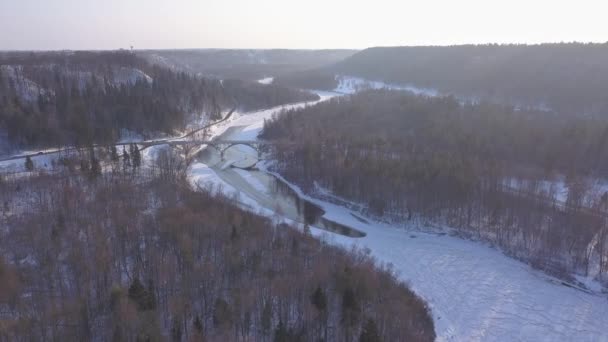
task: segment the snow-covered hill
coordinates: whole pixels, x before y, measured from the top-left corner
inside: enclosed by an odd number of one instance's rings
[[[154,80],[140,69],[128,67],[115,67],[111,69],[110,77],[91,71],[66,68],[51,64],[35,66],[50,72],[56,73],[73,81],[79,90],[84,90],[90,82],[95,81],[102,85],[105,80],[116,87],[125,84],[132,85],[140,81],[144,81],[151,84]],[[37,100],[40,95],[45,96],[53,96],[54,93],[52,89],[47,89],[27,77],[21,65],[0,65],[0,77],[8,79],[10,84],[14,86],[21,99],[27,102],[32,102]]]
[[[23,68],[20,66],[4,65],[0,65],[0,77],[8,79],[10,83],[14,86],[19,96],[23,101],[30,102],[36,101],[39,96],[43,96],[52,95],[52,91],[43,88],[33,81],[23,75]]]
[[[141,80],[149,83],[153,83],[153,79],[142,71],[135,68],[131,68],[121,67],[114,70],[114,78],[113,80],[114,84],[134,84]]]

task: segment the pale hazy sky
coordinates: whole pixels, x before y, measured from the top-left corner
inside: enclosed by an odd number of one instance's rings
[[[357,1],[335,0],[172,0],[0,0],[0,50],[27,49],[107,49],[126,48],[130,45],[141,48],[363,48],[371,46],[406,45],[438,45],[497,42],[530,43],[567,41],[608,42],[608,0],[416,0],[361,0]]]

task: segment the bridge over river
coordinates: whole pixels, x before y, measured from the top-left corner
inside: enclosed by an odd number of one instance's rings
[[[34,157],[76,151],[91,148],[107,148],[111,146],[117,147],[134,145],[142,146],[142,149],[154,146],[162,145],[179,146],[190,146],[205,145],[213,147],[219,151],[223,159],[225,151],[233,146],[242,145],[253,148],[258,154],[258,159],[261,159],[261,154],[266,146],[288,144],[288,142],[280,141],[244,140],[226,140],[220,139],[206,140],[168,139],[158,140],[120,143],[106,145],[102,144],[96,144],[91,146],[73,147],[60,148],[25,154],[0,158],[0,162],[23,159],[30,157]]]
[[[269,141],[259,140],[234,140],[215,139],[211,140],[182,140],[142,142],[137,144],[147,147],[158,145],[183,146],[191,146],[206,145],[217,149],[220,153],[222,161],[224,158],[224,154],[229,148],[240,145],[247,146],[253,149],[257,152],[257,158],[261,160],[261,154],[264,150],[264,147],[281,144],[286,144],[286,142]]]

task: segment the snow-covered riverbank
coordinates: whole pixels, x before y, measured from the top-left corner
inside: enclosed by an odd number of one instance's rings
[[[428,302],[432,310],[439,341],[608,341],[608,301],[605,296],[588,293],[562,285],[560,281],[550,277],[485,245],[445,235],[423,234],[417,226],[407,230],[373,222],[365,223],[355,218],[348,209],[329,203],[309,198],[324,209],[326,218],[365,232],[367,237],[354,239],[312,228],[313,233],[329,242],[347,247],[356,246],[369,249],[370,253],[382,263],[390,263],[403,281],[408,282],[413,289]],[[286,108],[305,105],[297,104],[249,114],[241,114],[213,133],[219,135],[231,127],[239,127],[230,132],[231,138],[244,140],[255,139],[263,126],[263,120]],[[239,194],[241,201],[250,209],[276,218],[279,214],[273,212],[256,202],[254,198],[239,190],[239,185],[229,183],[204,164],[198,163],[191,168],[192,180],[197,179]],[[235,146],[232,153],[252,153],[245,148]],[[251,184],[248,190],[265,191],[257,184]],[[324,93],[322,101],[336,95]],[[241,177],[245,182],[251,181],[252,177]]]

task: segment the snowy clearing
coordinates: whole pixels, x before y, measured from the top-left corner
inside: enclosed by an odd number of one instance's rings
[[[268,85],[273,83],[274,79],[274,77],[268,77],[258,80],[258,83]]]

